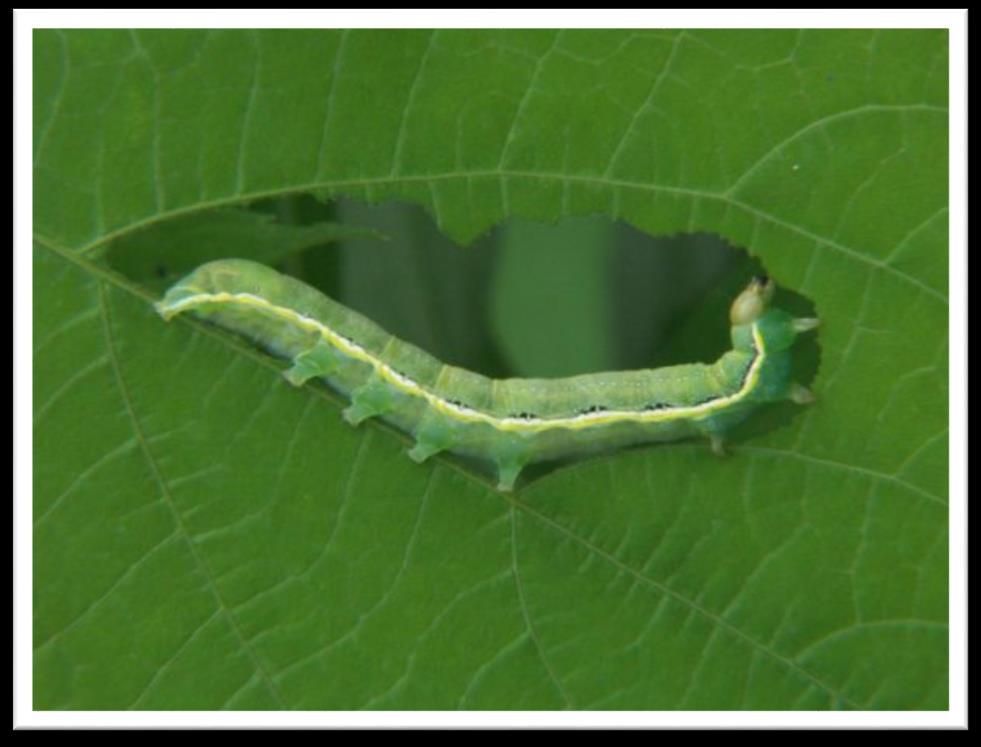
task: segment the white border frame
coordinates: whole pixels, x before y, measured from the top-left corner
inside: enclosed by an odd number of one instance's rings
[[[305,727],[408,728],[672,728],[966,728],[967,454],[967,10],[720,10],[522,10],[366,10],[294,11],[280,10],[122,10],[116,11],[52,10],[14,11],[14,445],[14,728],[301,728]],[[32,711],[32,673],[32,451],[32,292],[31,255],[32,235],[32,32],[34,28],[341,27],[411,28],[495,27],[556,28],[692,27],[697,28],[840,28],[947,28],[950,32],[949,144],[950,246],[950,528],[950,618],[950,710],[934,712],[413,712],[136,712]]]

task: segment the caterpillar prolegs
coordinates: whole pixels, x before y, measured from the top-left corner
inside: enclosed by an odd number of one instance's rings
[[[317,376],[351,400],[343,415],[352,426],[376,416],[411,434],[415,443],[407,454],[418,463],[441,451],[489,461],[497,469],[498,489],[509,492],[526,464],[647,442],[668,441],[699,435],[708,437],[715,452],[722,453],[725,432],[763,403],[789,399],[802,404],[813,400],[809,391],[790,379],[791,349],[798,334],[817,327],[817,318],[797,318],[770,306],[775,284],[767,277],[755,277],[733,302],[730,313],[732,348],[712,364],[688,364],[652,369],[597,373],[557,379],[492,379],[442,362],[416,347],[389,334],[373,322],[302,282],[248,260],[228,259],[205,264],[171,287],[156,307],[165,320],[186,311],[246,337],[273,354],[293,362],[284,375],[295,386]]]

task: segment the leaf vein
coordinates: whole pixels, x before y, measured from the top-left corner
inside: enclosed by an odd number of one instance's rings
[[[158,464],[150,449],[128,387],[123,376],[116,349],[109,309],[103,283],[98,284],[98,296],[107,351],[113,368],[118,389],[129,417],[135,437],[164,500],[174,518],[175,524],[195,564],[200,570],[216,604],[228,622],[238,642],[263,680],[265,685],[280,706],[286,705],[255,651],[249,645],[220,593],[213,575],[198,550],[175,503]]]
[[[555,672],[547,656],[531,617],[526,600],[519,569],[517,527],[515,507],[513,504],[510,508],[511,522],[511,551],[512,569],[520,610],[529,635],[548,674],[556,689],[568,708],[573,708],[572,701]]]

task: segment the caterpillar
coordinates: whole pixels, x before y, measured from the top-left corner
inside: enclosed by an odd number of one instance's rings
[[[650,369],[599,373],[552,379],[493,379],[440,361],[416,347],[389,334],[372,321],[300,281],[250,260],[226,259],[204,264],[171,287],[154,307],[166,321],[186,311],[242,336],[293,365],[283,374],[296,387],[317,376],[351,401],[342,416],[353,426],[376,416],[410,434],[415,442],[407,454],[419,463],[442,451],[489,462],[497,471],[497,489],[510,492],[526,464],[649,442],[671,441],[694,436],[707,436],[715,453],[724,454],[724,434],[761,404],[788,399],[803,405],[814,400],[810,391],[790,378],[791,350],[798,335],[819,325],[816,318],[796,318],[770,305],[776,285],[766,276],[756,276],[734,301],[730,310],[732,348],[712,364],[689,364]]]

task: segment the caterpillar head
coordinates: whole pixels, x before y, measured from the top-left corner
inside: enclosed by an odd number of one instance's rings
[[[730,310],[730,321],[733,326],[739,326],[753,323],[765,313],[775,292],[775,283],[767,276],[763,275],[754,277],[746,288],[735,299]]]

